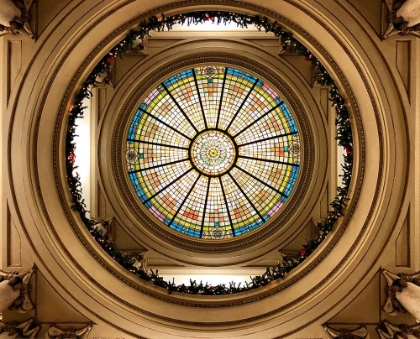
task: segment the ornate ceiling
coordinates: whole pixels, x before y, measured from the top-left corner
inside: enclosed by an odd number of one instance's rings
[[[420,128],[415,112],[418,108],[418,39],[412,36],[394,36],[382,42],[387,26],[387,5],[378,0],[366,5],[359,1],[237,1],[233,0],[177,1],[37,1],[25,4],[31,13],[28,29],[37,37],[34,41],[22,34],[3,36],[2,62],[7,75],[3,83],[3,158],[4,244],[2,269],[22,271],[36,265],[29,292],[34,303],[32,314],[41,334],[66,331],[73,322],[81,335],[99,338],[207,338],[243,336],[253,338],[340,338],[346,328],[358,338],[379,338],[385,331],[415,333],[414,318],[409,314],[394,319],[413,327],[400,329],[383,321],[390,319],[385,306],[386,296],[396,304],[397,294],[389,292],[395,284],[380,275],[381,267],[397,273],[414,274],[420,267],[417,223],[419,154],[416,149]],[[109,56],[143,20],[155,20],[157,27],[165,18],[195,12],[223,11],[261,20],[260,27],[281,27],[288,35],[277,36],[263,30],[207,27],[216,18],[209,16],[205,30],[186,25],[136,39],[121,59]],[[242,290],[235,281],[225,290],[211,280],[214,275],[247,281]],[[344,210],[335,206],[344,174],[352,176],[343,198]],[[171,276],[192,278],[189,288],[166,283]],[[75,147],[69,136],[81,134],[85,123],[89,136]],[[5,310],[4,320],[28,320]],[[85,106],[84,119],[72,120],[81,106]],[[69,325],[47,332],[47,323]],[[350,141],[345,142],[346,126],[353,131]],[[348,157],[352,157],[352,172],[345,169]],[[87,175],[77,166],[87,163]],[[48,292],[55,305],[47,305]],[[340,110],[348,112],[348,116],[335,115]],[[415,274],[408,283],[416,285]],[[84,87],[89,80],[95,87]]]

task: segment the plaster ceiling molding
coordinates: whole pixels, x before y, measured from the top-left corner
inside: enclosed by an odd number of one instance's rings
[[[388,297],[383,310],[390,315],[396,315],[401,312],[405,313],[408,311],[419,323],[420,319],[420,272],[411,275],[401,274],[395,274],[383,269],[382,273],[386,280],[387,284],[386,290]]]
[[[409,326],[404,324],[402,325],[395,325],[387,321],[384,321],[378,326],[376,330],[380,337],[380,339],[420,339],[420,325],[415,325]]]
[[[41,328],[41,325],[37,325],[35,320],[32,318],[22,322],[7,322],[9,323],[0,322],[0,338],[26,338],[33,339],[38,338],[38,334]]]
[[[15,272],[8,272],[0,271],[0,312],[1,312],[7,309],[16,310],[20,313],[25,313],[33,309],[33,305],[29,294],[30,292],[31,279],[34,269],[30,269],[21,273]]]
[[[330,338],[341,339],[370,339],[370,336],[366,327],[360,327],[356,329],[351,330],[349,329],[334,329],[327,326],[324,327],[324,328]]]
[[[420,2],[417,0],[384,0],[388,8],[389,12],[389,25],[386,31],[383,36],[383,39],[386,39],[397,34],[403,35],[407,35],[411,34],[420,37]]]
[[[73,328],[62,328],[55,325],[52,325],[48,330],[45,335],[45,339],[65,338],[72,339],[85,339],[89,338],[89,335],[92,328],[90,325],[79,329]]]
[[[31,0],[23,2],[22,0],[0,0],[0,35],[9,33],[15,35],[23,31],[25,33],[31,38],[35,38],[30,26],[31,16],[30,11],[33,4],[35,0]]]

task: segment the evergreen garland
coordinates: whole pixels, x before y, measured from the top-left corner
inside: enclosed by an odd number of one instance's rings
[[[306,47],[293,37],[292,33],[284,31],[276,21],[270,22],[266,17],[254,16],[222,11],[207,11],[205,12],[192,12],[165,17],[162,13],[159,17],[154,16],[141,22],[136,30],[131,30],[124,39],[110,50],[93,69],[82,86],[79,92],[74,99],[74,104],[70,111],[66,139],[66,161],[67,179],[73,202],[72,209],[77,212],[95,240],[116,262],[140,278],[166,289],[171,293],[172,291],[191,294],[214,295],[232,294],[246,291],[266,285],[271,281],[285,277],[288,273],[311,255],[333,229],[336,222],[344,214],[352,174],[353,158],[352,130],[344,98],[340,94],[335,82],[321,63]],[[171,30],[174,24],[189,25],[196,25],[210,20],[216,24],[236,23],[238,27],[246,28],[250,25],[254,25],[260,30],[272,33],[280,39],[283,49],[302,56],[311,63],[315,71],[315,79],[321,86],[329,86],[329,99],[335,107],[338,145],[345,149],[346,153],[342,167],[341,186],[337,188],[337,195],[330,204],[331,208],[326,219],[317,224],[317,236],[307,242],[297,254],[284,257],[281,263],[276,266],[267,268],[264,274],[260,276],[250,277],[251,281],[237,284],[232,282],[227,286],[223,284],[214,286],[190,280],[190,285],[177,285],[172,281],[167,282],[155,271],[133,266],[135,260],[123,254],[109,236],[108,232],[104,233],[94,226],[98,222],[86,217],[86,205],[83,198],[80,177],[74,165],[75,157],[76,119],[83,118],[84,114],[83,100],[91,97],[91,88],[97,86],[96,77],[110,69],[111,62],[127,53],[137,38],[143,39],[153,31]]]

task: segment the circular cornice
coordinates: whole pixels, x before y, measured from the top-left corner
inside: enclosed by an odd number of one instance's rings
[[[147,79],[134,86],[133,94],[124,100],[121,111],[118,115],[115,126],[112,151],[106,153],[113,156],[112,168],[115,168],[116,185],[112,187],[112,193],[119,188],[122,192],[120,196],[124,198],[124,204],[129,207],[134,217],[129,219],[139,221],[136,227],[145,227],[154,233],[156,237],[187,251],[200,252],[210,255],[245,250],[276,233],[278,235],[279,229],[290,227],[293,220],[293,214],[297,211],[301,211],[298,207],[301,203],[307,191],[314,167],[313,163],[314,149],[312,141],[316,132],[312,129],[308,118],[309,114],[298,100],[289,86],[278,76],[274,74],[261,65],[245,57],[219,52],[192,55],[171,61],[155,70]],[[270,83],[283,96],[285,101],[296,116],[301,134],[305,136],[302,141],[302,166],[300,175],[293,194],[283,208],[282,212],[273,221],[269,222],[261,228],[239,238],[224,242],[198,242],[179,235],[168,228],[164,228],[146,213],[143,208],[139,208],[137,197],[132,187],[128,184],[129,180],[126,173],[126,167],[123,161],[125,157],[125,151],[122,147],[128,127],[128,122],[147,91],[168,75],[192,65],[204,65],[209,63],[226,64],[254,72]],[[204,259],[203,265],[208,259]],[[101,169],[101,173],[105,172]]]
[[[326,254],[333,248],[333,244],[337,242],[339,238],[337,236],[330,240],[334,240],[332,244],[329,244],[327,251],[323,251],[323,254],[314,261],[315,258],[309,258],[308,262],[312,262],[312,264],[305,267],[299,274],[295,274],[292,279],[288,279],[287,283],[278,286],[276,283],[276,288],[269,290],[265,288],[261,290],[255,290],[252,294],[256,293],[261,295],[253,297],[246,296],[246,301],[242,299],[240,295],[235,295],[234,299],[241,298],[237,301],[229,300],[230,301],[216,302],[212,301],[209,303],[201,301],[177,301],[178,298],[165,297],[166,291],[159,292],[155,289],[152,291],[148,291],[143,284],[140,285],[134,284],[127,279],[126,274],[122,275],[108,266],[108,270],[114,274],[119,280],[123,281],[132,287],[146,294],[154,297],[158,300],[164,300],[162,301],[183,305],[202,307],[224,307],[238,305],[264,299],[277,293],[290,286],[295,282],[302,278],[319,263]],[[103,254],[98,254],[96,249],[91,249],[90,240],[88,243],[83,239],[85,235],[83,235],[77,231],[78,227],[74,222],[72,217],[72,213],[67,206],[66,199],[62,199],[64,203],[63,207],[68,211],[69,220],[81,241],[89,250],[93,257],[105,266],[109,265],[105,262],[110,259],[103,258]],[[97,47],[83,63],[84,66],[79,68],[77,72],[80,75],[73,77],[72,81],[73,85],[69,86],[62,104],[60,111],[60,116],[64,116],[66,104],[65,103],[69,101],[71,90],[82,72],[84,72],[85,68],[98,53],[98,49]],[[254,317],[245,319],[240,323],[246,323],[273,316],[275,314],[283,311],[297,302],[300,302],[310,294],[302,295],[302,296],[292,303],[281,307],[272,312],[270,312]],[[196,322],[189,322],[173,320],[171,322],[182,324],[189,324],[187,325],[199,324]],[[106,46],[109,41],[113,39],[113,36],[110,36],[99,45]],[[169,322],[168,318],[150,314],[151,313],[145,312],[150,316],[156,317]],[[227,322],[220,323],[212,323],[212,326],[226,325],[230,323]],[[126,302],[114,295],[114,298],[120,302],[127,305]],[[159,13],[166,8],[160,8],[152,13]],[[59,117],[57,120],[58,125],[56,131],[60,130],[59,126],[61,120]],[[56,178],[60,181],[60,176],[56,171]],[[58,152],[54,152],[56,153],[55,159],[57,159]],[[344,86],[350,91],[350,87]],[[78,265],[76,261],[73,261],[74,264]],[[200,60],[195,60],[194,62],[200,62]],[[120,161],[121,157],[115,160]],[[328,279],[328,275],[324,280],[325,281]],[[239,323],[237,320],[233,323]],[[275,18],[279,18],[276,14]],[[59,170],[57,166],[55,170]],[[62,189],[60,184],[60,186],[60,192]],[[342,228],[341,235],[344,230]],[[132,109],[129,113],[128,114],[132,113]],[[342,224],[347,225],[347,222]],[[135,307],[132,308],[139,310]],[[170,9],[173,6],[169,6]],[[316,289],[312,291],[315,292]]]
[[[66,94],[67,100],[63,102],[62,108],[60,110],[61,114],[59,115],[61,116],[64,114],[65,102],[68,102],[70,95],[71,91],[68,90]],[[267,316],[271,316],[273,314],[271,313],[266,313],[268,314],[258,316],[257,318],[251,318],[244,322],[253,321],[254,321],[258,319],[261,319]],[[157,299],[169,301],[173,302],[174,301],[171,297],[170,299],[166,298],[162,298],[162,295],[158,294],[156,295]],[[93,52],[95,53],[92,53],[90,58],[86,59],[86,60],[83,64],[87,64],[89,59],[90,60],[95,56],[96,56],[97,51]],[[229,301],[228,304],[218,302],[218,307],[222,306],[223,304],[228,305],[234,305],[237,303]],[[273,293],[277,293],[280,289],[275,289],[275,291],[271,291],[269,294],[264,293],[266,297],[273,294]],[[290,284],[296,279],[291,279],[293,280],[289,280],[287,284],[282,287],[290,286]],[[83,243],[89,247],[89,246],[86,242],[82,240],[81,234],[79,232],[79,239],[83,241],[81,242]],[[127,280],[123,278],[120,274],[115,275],[120,278],[120,280],[128,282]],[[97,260],[102,261],[101,257],[96,254],[94,254],[94,256]],[[78,226],[76,226],[73,222],[71,216],[69,221],[70,221],[76,229],[74,228],[76,230]],[[106,45],[106,42],[112,38],[111,36],[107,38],[109,39],[104,40],[103,45]],[[82,72],[85,68],[87,66],[79,68],[79,69],[78,73]],[[78,78],[79,80],[79,77],[74,77],[72,82],[75,83]],[[247,302],[251,301],[260,300],[260,298],[255,299],[254,297]],[[285,310],[285,307],[282,307],[275,312],[276,313],[281,310]],[[57,122],[60,126],[61,125],[60,121],[62,120],[58,118]],[[69,217],[72,213],[68,208],[64,208],[69,211]],[[189,302],[186,304],[192,305],[196,304],[195,302],[191,303]],[[69,86],[69,89],[73,88],[73,86]],[[300,274],[298,279],[302,277]],[[242,300],[239,304],[243,304]],[[154,295],[154,292],[149,295]],[[185,302],[180,303],[185,305]],[[135,285],[129,284],[133,287]],[[185,324],[187,323],[185,322],[180,322]],[[66,203],[62,206],[65,207]],[[95,252],[91,252],[92,254],[97,251],[93,251]],[[58,131],[59,129],[60,128],[55,129]],[[56,170],[58,170],[58,167],[56,167]],[[284,288],[280,288],[281,291]],[[75,260],[73,263],[76,264]],[[61,177],[59,176],[59,174],[57,178]],[[320,260],[322,259],[318,259],[318,261]],[[106,265],[104,261],[103,263]],[[206,304],[202,304],[203,306]],[[158,13],[161,9],[157,12]],[[166,292],[162,292],[165,293],[166,295]],[[54,158],[57,159],[57,157]],[[213,324],[216,325],[216,323]],[[61,192],[61,187],[60,190]],[[260,291],[263,292],[265,291]],[[298,298],[301,299],[303,298]],[[122,301],[121,299],[120,302]],[[157,317],[160,318],[162,317]],[[227,323],[222,323],[225,324]]]

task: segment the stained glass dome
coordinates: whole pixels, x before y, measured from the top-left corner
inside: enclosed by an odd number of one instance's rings
[[[231,67],[210,65],[185,70],[169,78],[150,91],[132,119],[127,136],[126,161],[128,174],[132,185],[142,203],[163,226],[192,237],[213,240],[227,239],[239,236],[257,228],[275,216],[281,209],[291,194],[299,173],[301,156],[298,128],[292,115],[286,104],[273,88],[253,74]]]

